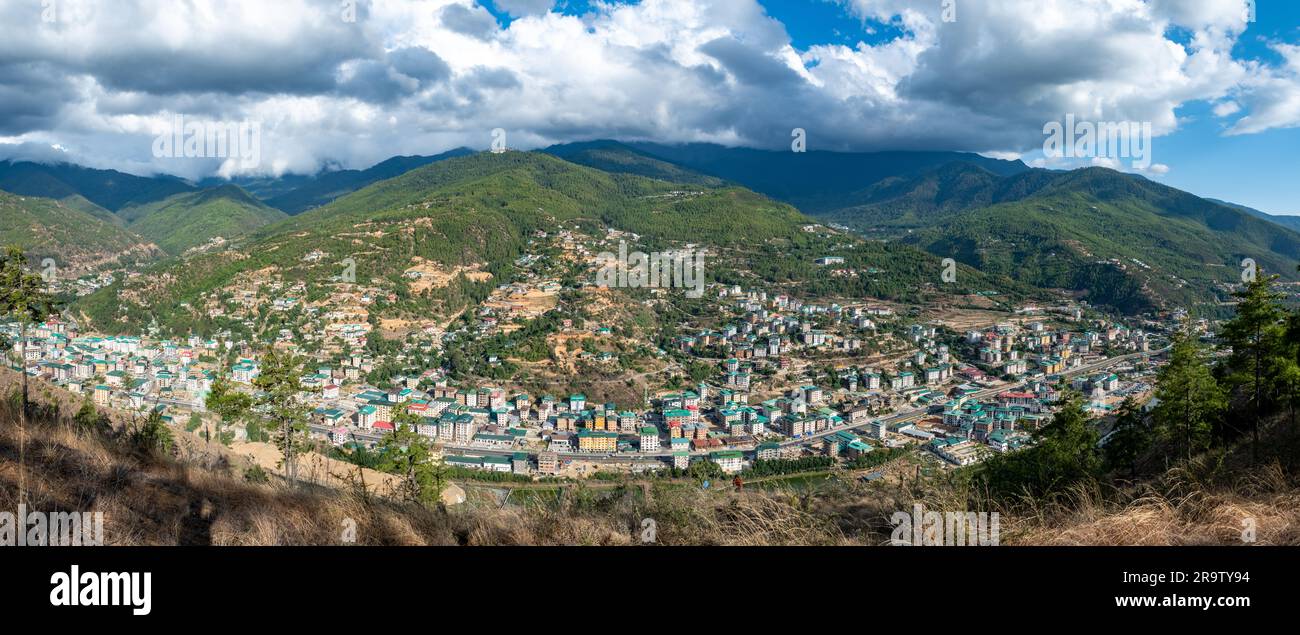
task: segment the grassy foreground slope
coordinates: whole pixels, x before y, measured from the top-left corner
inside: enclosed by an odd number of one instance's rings
[[[135,446],[125,430],[130,420],[104,412],[108,427],[82,427],[73,420],[80,403],[75,396],[38,383],[33,393],[41,406],[23,435],[27,491],[23,501],[32,509],[105,512],[105,541],[110,545],[339,545],[344,519],[355,520],[359,545],[641,545],[642,519],[656,518],[655,545],[885,545],[891,537],[890,516],[919,502],[929,509],[964,510],[964,500],[939,480],[901,485],[886,479],[869,484],[849,473],[828,479],[812,489],[690,487],[628,483],[601,492],[571,486],[563,497],[537,498],[503,507],[498,501],[427,507],[368,493],[359,487],[288,486],[272,474],[269,484],[248,481],[245,458],[175,428],[172,450],[165,452]],[[1294,473],[1278,464],[1250,475],[1225,478],[1225,468],[1203,464],[1132,487],[1124,496],[1105,500],[1082,493],[1074,502],[1001,514],[1001,544],[1083,544],[1112,545],[1240,544],[1242,515],[1257,520],[1256,545],[1300,544],[1300,486]],[[0,504],[0,509],[18,508],[19,438],[13,394],[16,375],[0,368]]]

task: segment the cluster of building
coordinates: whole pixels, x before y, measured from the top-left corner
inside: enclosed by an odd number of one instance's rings
[[[1030,442],[1030,434],[1050,416],[1061,377],[1090,398],[1089,407],[1104,412],[1120,397],[1149,388],[1134,367],[1125,376],[1104,362],[1116,356],[1151,352],[1153,338],[1145,331],[1103,321],[1085,322],[1077,310],[1063,319],[1001,324],[958,334],[931,324],[902,324],[890,306],[806,302],[788,295],[715,285],[713,297],[727,310],[720,326],[695,329],[673,341],[680,353],[721,360],[715,376],[689,390],[648,396],[639,409],[591,402],[583,395],[532,395],[502,386],[457,384],[440,367],[394,378],[382,390],[365,380],[380,361],[363,354],[335,355],[303,373],[303,400],[311,406],[311,433],[324,443],[372,445],[403,421],[443,447],[450,464],[487,470],[556,474],[569,462],[583,457],[686,468],[695,460],[711,460],[731,474],[754,460],[796,457],[809,451],[856,459],[876,447],[918,442],[949,463],[966,466],[991,452],[1010,452]],[[204,411],[204,400],[228,359],[230,379],[250,391],[261,367],[249,344],[233,338],[175,340],[81,335],[72,323],[52,320],[29,328],[22,368],[105,406],[136,410],[155,407],[170,416]],[[244,281],[243,290],[208,308],[255,307],[267,290],[276,293],[271,312],[308,312],[329,325],[318,337],[361,345],[370,329],[363,312],[379,291],[360,289],[334,309],[298,301],[305,289],[275,281]],[[831,382],[760,386],[759,376],[798,378],[818,357],[854,357],[868,343],[884,362],[870,367],[839,367]],[[542,297],[558,289],[528,286],[511,292]],[[553,237],[575,249],[573,238],[562,232]],[[0,330],[16,340],[17,325],[3,325]],[[828,256],[817,264],[833,266],[843,263]],[[280,339],[296,340],[297,334],[285,331]]]

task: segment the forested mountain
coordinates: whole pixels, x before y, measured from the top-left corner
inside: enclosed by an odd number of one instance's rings
[[[129,260],[133,261],[149,259],[157,255],[157,248],[117,225],[85,211],[72,198],[61,201],[44,198],[18,195],[0,191],[0,245],[15,245],[23,248],[34,263],[39,263],[45,258],[53,258],[58,267],[82,272],[95,266]]]
[[[342,170],[326,172],[310,177],[284,177],[293,181],[292,188],[263,197],[264,202],[291,215],[326,204],[338,198],[376,182],[397,176],[419,167],[442,160],[472,154],[471,149],[457,148],[434,156],[400,156],[391,158],[364,170]]]
[[[181,192],[194,191],[194,187],[175,177],[167,176],[143,177],[112,170],[101,170],[69,164],[44,164],[28,162],[0,161],[0,190],[23,195],[57,199],[78,195],[105,209],[115,212],[127,206],[147,204]]]
[[[845,153],[811,150],[804,152],[759,150],[700,143],[673,145],[639,142],[623,144],[633,150],[696,172],[733,182],[795,206],[806,213],[818,215],[862,203],[869,188],[886,179],[913,176],[955,162],[973,164],[998,175],[1012,175],[1029,169],[1022,162],[991,159],[972,153],[950,152],[895,152]],[[815,139],[809,142],[815,148]]]
[[[204,303],[256,274],[277,276],[286,286],[302,285],[307,298],[320,298],[337,287],[345,262],[353,263],[356,282],[384,297],[373,310],[387,316],[403,310],[425,316],[446,314],[448,295],[478,294],[467,281],[458,289],[414,292],[404,273],[417,263],[430,262],[445,268],[476,266],[502,280],[537,232],[555,232],[564,227],[580,228],[589,236],[603,236],[607,227],[636,233],[634,249],[649,251],[694,244],[714,252],[707,276],[726,282],[805,282],[808,289],[861,297],[915,295],[919,288],[938,281],[939,259],[911,247],[867,241],[836,232],[809,232],[816,222],[789,206],[736,186],[703,187],[588,169],[541,152],[484,153],[438,162],[370,186],[323,206],[257,230],[232,248],[185,258],[183,262],[162,264],[136,282],[117,284],[86,300],[86,310],[107,328],[131,326],[132,315],[158,315],[160,324],[202,324]],[[811,261],[832,249],[845,256],[847,262],[876,272],[862,277],[830,278]],[[968,281],[978,289],[999,288],[1003,283],[968,270]],[[132,304],[148,305],[147,313],[121,309]]]
[[[276,253],[334,252],[357,241],[355,227],[406,223],[405,236],[429,234],[438,245],[404,248],[414,256],[457,263],[501,261],[519,252],[528,232],[568,218],[633,231],[652,241],[685,241],[722,245],[801,239],[789,228],[813,222],[800,213],[924,250],[937,257],[951,257],[985,274],[988,287],[1018,283],[1072,291],[1097,304],[1133,313],[1177,305],[1212,307],[1224,298],[1246,257],[1290,279],[1300,258],[1300,235],[1282,226],[1300,221],[1205,199],[1138,177],[1098,168],[1062,172],[1027,168],[1023,163],[952,152],[796,153],[695,144],[675,145],[601,140],[552,146],[542,151],[475,154],[463,148],[432,156],[395,157],[365,170],[341,170],[312,176],[248,177],[201,191],[170,177],[142,178],[104,170],[7,162],[0,164],[0,184],[61,197],[65,205],[109,224],[120,223],[175,255],[218,236],[270,242],[294,232],[299,244],[275,243]],[[751,267],[790,272],[791,260],[777,253]],[[273,207],[299,215],[301,222],[286,221]],[[895,269],[876,258],[871,270]],[[256,198],[235,184],[244,183],[262,195]],[[878,243],[868,247],[879,255],[885,248]]]
[[[703,174],[655,157],[617,141],[600,140],[596,141],[555,145],[547,148],[543,151],[571,162],[613,173],[633,174],[650,178],[680,183],[690,183],[714,186],[724,183],[719,177]]]
[[[1036,286],[1065,288],[1079,292],[1094,302],[1127,311],[1141,311],[1169,304],[1206,305],[1226,296],[1224,284],[1239,280],[1242,260],[1250,257],[1266,270],[1293,278],[1300,251],[1300,234],[1231,207],[1144,179],[1098,167],[1065,172],[1033,170],[1002,177],[970,165],[951,164],[915,177],[888,179],[869,191],[863,205],[835,212],[827,218],[871,233],[895,237],[938,255],[946,255],[994,275],[1007,275]]]
[[[1270,214],[1256,209],[1233,203],[1216,199],[1205,199],[1217,203],[1243,211],[1254,216],[1283,226],[1295,231],[1300,231],[1300,216],[1280,214]]]
[[[178,194],[161,201],[142,206],[123,209],[119,214],[130,230],[155,243],[170,254],[178,254],[218,237],[229,239],[239,237],[265,225],[287,218],[283,212],[264,205],[236,185],[225,185],[196,192]]]

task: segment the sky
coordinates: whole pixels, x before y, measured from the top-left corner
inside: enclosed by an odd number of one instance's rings
[[[0,158],[70,162],[140,174],[167,173],[189,178],[314,172],[324,169],[363,168],[398,154],[433,154],[458,146],[485,149],[499,136],[511,147],[526,149],[570,141],[608,138],[676,143],[697,141],[788,150],[793,128],[805,129],[809,150],[961,150],[1058,169],[1098,165],[1134,172],[1182,189],[1276,213],[1300,211],[1300,4],[1291,0],[785,0],[52,0],[0,0]],[[158,145],[180,121],[206,131],[233,124],[256,125],[256,154],[209,152],[194,158]],[[1052,124],[1123,125],[1133,132],[1134,147],[1082,146],[1081,157],[1059,157],[1047,144]]]

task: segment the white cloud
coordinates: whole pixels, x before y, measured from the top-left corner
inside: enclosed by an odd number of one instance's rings
[[[1228,117],[1241,111],[1240,105],[1233,101],[1229,100],[1215,104],[1212,110],[1213,114],[1218,117]]]
[[[337,0],[64,0],[55,25],[40,21],[40,3],[0,2],[0,22],[14,26],[0,42],[0,134],[19,143],[60,144],[69,155],[90,165],[198,176],[215,171],[220,162],[156,160],[150,154],[151,125],[176,113],[215,119],[261,121],[263,172],[311,172],[324,165],[365,166],[395,154],[432,153],[458,145],[486,148],[492,128],[505,128],[514,148],[602,137],[664,141],[706,141],[783,148],[795,126],[807,129],[813,149],[950,149],[1013,157],[1042,146],[1042,124],[1068,113],[1104,121],[1151,121],[1157,136],[1177,128],[1176,107],[1205,99],[1219,117],[1241,116],[1229,130],[1237,135],[1300,124],[1300,55],[1292,45],[1274,45],[1286,62],[1277,69],[1231,57],[1232,47],[1245,28],[1242,0],[994,0],[959,2],[956,22],[941,21],[942,4],[895,0],[842,0],[871,32],[889,24],[903,36],[870,44],[816,44],[796,51],[786,30],[754,0],[643,0],[637,3],[594,3],[587,15],[561,15],[550,0],[497,0],[495,7],[516,18],[506,28],[474,0],[361,0],[355,22],[345,21]],[[1167,35],[1174,27],[1187,33],[1184,46]]]
[[[1283,64],[1277,68],[1255,67],[1256,73],[1242,83],[1239,99],[1251,113],[1236,121],[1228,130],[1228,135],[1254,134],[1271,129],[1300,127],[1300,46],[1274,42],[1272,48],[1283,58]]]

